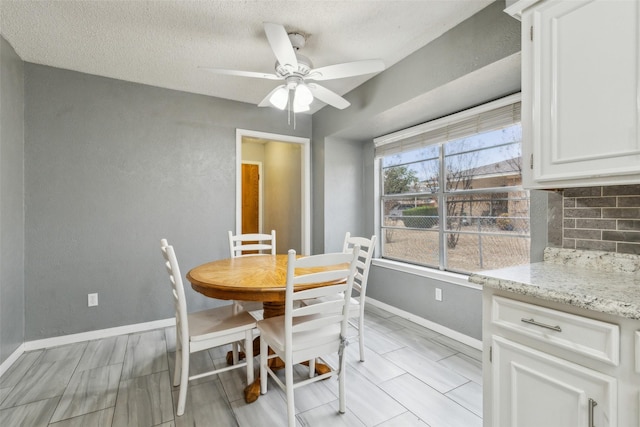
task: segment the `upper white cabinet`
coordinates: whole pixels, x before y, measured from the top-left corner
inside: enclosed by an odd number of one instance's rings
[[[522,113],[523,135],[523,184],[529,188],[559,188],[592,185],[630,184],[640,182],[640,0],[522,0],[510,5],[505,11],[522,20]]]

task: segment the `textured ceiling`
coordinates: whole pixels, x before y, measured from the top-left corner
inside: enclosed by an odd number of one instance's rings
[[[279,83],[275,81],[219,75],[197,68],[201,66],[273,73],[275,59],[263,31],[263,21],[283,24],[287,30],[304,34],[307,38],[306,45],[300,52],[311,59],[315,67],[366,59],[380,58],[389,67],[488,5],[494,0],[351,1],[181,1],[159,0],[154,1],[94,0],[56,1],[0,0],[0,32],[24,61],[155,86],[256,104]],[[368,75],[322,82],[323,86],[343,95],[373,76]],[[324,105],[315,100],[311,112],[316,111]]]

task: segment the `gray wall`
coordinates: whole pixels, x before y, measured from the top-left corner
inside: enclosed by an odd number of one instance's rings
[[[24,64],[12,48],[4,39],[0,38],[0,364],[24,342],[25,326],[24,237],[24,209],[23,205],[24,179]]]
[[[236,128],[310,137],[310,117],[299,117],[295,132],[278,110],[258,108],[252,105],[173,91],[26,63],[25,71],[26,259],[26,341],[168,318],[173,315],[167,280],[159,252],[159,240],[165,236],[174,245],[184,274],[195,265],[228,255],[226,231],[235,229],[235,164]],[[195,310],[215,303],[189,291],[190,309]],[[99,293],[99,307],[87,307],[87,293]]]
[[[313,122],[314,186],[314,213],[313,236],[314,252],[335,249],[337,234],[343,230],[355,230],[364,235],[374,234],[374,169],[373,138],[443,116],[520,91],[520,23],[503,12],[504,1],[498,1],[442,35],[431,43],[345,96],[353,105],[344,111],[326,108],[315,114]],[[481,338],[481,296],[479,291],[373,265],[370,273],[367,294],[373,298],[477,339]],[[336,196],[342,193],[342,188],[363,188],[358,196],[349,200]],[[433,303],[435,286],[442,288],[445,297],[442,303]],[[335,161],[343,157],[362,160],[354,164]],[[358,142],[360,155],[353,151]]]

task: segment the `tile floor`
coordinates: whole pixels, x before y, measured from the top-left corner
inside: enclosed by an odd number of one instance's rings
[[[178,389],[171,386],[175,350],[175,332],[173,327],[57,347],[25,353],[0,379],[0,425],[4,427],[23,426],[47,426],[56,427],[79,426],[234,426],[286,426],[286,405],[283,393],[271,379],[268,393],[251,404],[246,404],[242,395],[245,379],[243,370],[235,370],[190,383],[185,415],[175,417]],[[359,362],[357,342],[347,347],[347,414],[337,414],[337,380],[331,379],[303,387],[296,391],[295,401],[298,425],[311,427],[368,426],[474,427],[482,425],[482,372],[480,351],[469,347],[416,324],[369,305],[365,314],[367,354],[365,363]],[[192,371],[223,363],[226,349],[216,349],[196,355],[192,363]],[[300,366],[299,375],[308,372]]]

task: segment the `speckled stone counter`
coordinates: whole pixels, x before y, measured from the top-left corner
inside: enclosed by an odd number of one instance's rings
[[[470,275],[469,281],[483,286],[570,305],[594,311],[640,320],[640,257],[636,255],[622,255],[603,252],[554,249],[548,248],[545,252],[545,261],[531,264],[481,272]]]

